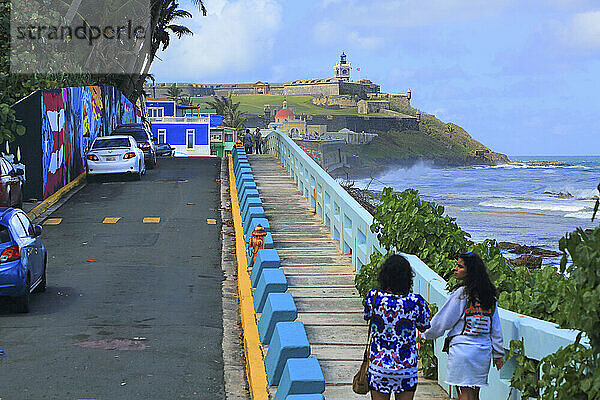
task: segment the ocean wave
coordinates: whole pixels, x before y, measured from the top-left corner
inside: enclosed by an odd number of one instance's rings
[[[581,211],[572,213],[568,213],[563,216],[566,218],[573,218],[591,220],[593,212],[593,210],[587,210],[585,211]]]
[[[593,198],[598,195],[598,190],[595,188],[575,188],[570,185],[561,185],[559,186],[546,186],[543,191],[544,194],[557,195],[560,193],[568,193],[572,195],[574,199],[581,200],[589,200]]]
[[[540,210],[538,211],[557,211],[574,213],[586,211],[591,207],[581,204],[574,204],[573,202],[563,201],[534,201],[511,199],[492,199],[479,203],[480,206],[500,208],[511,209]]]

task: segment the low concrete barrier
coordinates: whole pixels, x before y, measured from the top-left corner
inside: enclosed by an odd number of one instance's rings
[[[262,344],[270,345],[273,333],[277,323],[284,322],[292,322],[296,320],[298,312],[292,296],[290,293],[270,293],[267,298],[258,323],[259,334]]]
[[[252,171],[242,148],[236,146],[232,153],[232,166],[230,170],[235,180],[236,197],[238,202],[238,208],[242,221],[241,234],[246,243],[259,224],[267,231],[264,240],[265,248],[258,251],[249,279],[250,286],[256,288],[253,297],[254,311],[262,313],[256,327],[260,342],[269,345],[264,365],[265,378],[272,384],[279,384],[281,375],[285,373],[284,384],[279,386],[276,395],[283,400],[287,397],[303,400],[323,399],[322,393],[325,388],[323,373],[317,360],[304,358],[310,356],[310,346],[303,323],[296,321],[297,309],[291,294],[287,292],[287,280],[283,271],[280,267],[281,263],[278,253],[274,248],[272,234],[257,190]],[[262,389],[256,388],[250,377],[257,375],[256,371],[249,371],[248,376],[253,398],[261,398],[265,396],[256,396]],[[262,354],[254,354],[256,346],[248,346],[248,359],[257,360],[262,358]],[[245,242],[246,265],[250,265],[253,255]],[[255,364],[249,362],[248,369],[259,369]]]
[[[303,322],[298,321],[293,322],[278,322],[275,326],[274,330],[265,358],[265,367],[269,384],[274,385],[279,385],[284,368],[288,359],[297,358],[307,358],[310,354],[310,346]],[[270,296],[275,296],[275,293]]]
[[[325,381],[320,364],[316,358],[304,358],[302,359],[291,359],[287,360],[274,400],[316,400],[325,398],[320,394],[325,390]]]
[[[266,215],[264,210],[263,207],[250,207],[246,212],[244,216],[243,215],[244,222],[244,226],[243,226],[245,234],[252,233],[249,229],[251,225],[253,219],[259,218],[264,219],[266,219]]]
[[[263,271],[258,281],[254,294],[254,299],[255,311],[258,313],[262,313],[268,295],[272,293],[285,293],[287,290],[287,279],[283,271],[279,268],[268,268]]]
[[[250,197],[252,198],[247,198],[247,201],[244,203],[240,203],[240,206],[243,218],[244,218],[247,212],[250,207],[261,207],[261,209],[263,205],[261,200],[259,199],[261,198],[254,198]]]
[[[261,276],[263,270],[267,268],[279,268],[281,265],[281,261],[279,256],[277,250],[273,249],[262,249],[259,250],[250,275],[251,284],[253,288],[256,288],[259,280]]]

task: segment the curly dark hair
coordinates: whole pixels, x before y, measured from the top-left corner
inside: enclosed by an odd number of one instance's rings
[[[406,295],[412,291],[413,279],[414,273],[408,261],[402,255],[391,255],[383,263],[378,276],[379,288],[384,291],[389,291],[397,295]]]
[[[463,260],[466,267],[467,274],[465,279],[454,287],[464,286],[468,298],[472,303],[479,302],[483,309],[490,309],[495,305],[496,301],[497,289],[490,279],[489,274],[484,262],[480,256],[472,252],[459,254],[458,258]]]

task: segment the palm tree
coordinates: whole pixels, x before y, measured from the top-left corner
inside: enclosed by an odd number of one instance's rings
[[[192,14],[185,10],[179,8],[179,3],[175,0],[151,0],[151,13],[152,37],[149,49],[146,49],[144,68],[137,82],[136,86],[140,91],[145,80],[145,76],[147,76],[152,63],[155,60],[157,52],[160,50],[164,51],[170,45],[171,34],[175,34],[179,40],[185,35],[193,35],[193,32],[188,28],[184,26],[174,24],[175,21],[181,18],[191,18]],[[202,0],[193,0],[193,3],[197,6],[205,17],[207,12]]]
[[[224,126],[236,128],[239,131],[244,128],[245,119],[242,115],[242,113],[239,109],[240,102],[234,103],[231,96],[222,96],[220,97],[214,97],[213,100],[206,102],[210,107],[216,110],[217,115],[220,115],[224,117]]]
[[[174,84],[168,88],[167,93],[167,98],[173,100],[177,103],[182,96],[183,89],[176,87],[176,84]]]

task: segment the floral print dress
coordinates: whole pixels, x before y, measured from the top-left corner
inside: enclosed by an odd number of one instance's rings
[[[417,383],[417,356],[415,327],[422,331],[430,327],[430,313],[426,302],[423,297],[418,294],[411,293],[402,296],[380,291],[371,290],[368,294],[365,302],[364,317],[367,320],[371,319],[371,339],[369,351],[369,368],[368,373],[369,387],[379,392],[387,393],[409,391],[413,391]]]

